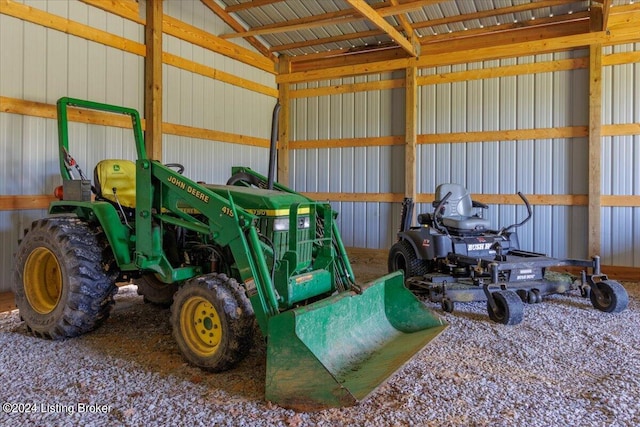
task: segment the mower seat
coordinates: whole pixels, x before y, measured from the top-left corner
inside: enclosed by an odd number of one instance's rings
[[[472,210],[474,206],[469,192],[463,185],[448,183],[446,184],[440,184],[436,189],[435,196],[437,200],[432,203],[435,207],[450,191],[452,194],[441,209],[440,216],[442,225],[450,232],[456,234],[479,234],[490,228],[490,221],[477,215],[473,215]]]
[[[129,160],[123,160],[107,159],[99,162],[94,169],[94,179],[96,191],[96,198],[106,200],[114,203],[118,203],[125,208],[135,208],[136,196],[136,164]]]

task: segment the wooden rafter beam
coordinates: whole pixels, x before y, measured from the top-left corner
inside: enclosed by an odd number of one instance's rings
[[[542,0],[536,2],[459,15],[410,24],[413,29],[432,27],[490,17],[516,13],[569,3],[575,0]],[[291,49],[331,43],[379,35],[385,33],[380,30],[369,30],[371,31],[360,32],[306,41],[271,47],[269,51],[274,52],[285,51]],[[314,21],[310,17],[302,20],[289,21],[286,26],[274,24],[251,30],[248,34],[266,34],[290,31],[309,27],[305,25],[316,27],[329,26],[328,22]],[[320,15],[315,18],[326,20],[333,24],[339,24],[351,22],[358,20],[351,13],[347,14],[348,10],[334,12],[330,15]],[[380,15],[387,16],[408,12],[408,6],[412,6],[414,11],[417,2],[411,3],[402,3],[398,6],[388,6],[376,8]],[[520,28],[527,23],[515,23],[502,26],[504,28]],[[566,15],[566,19],[576,19],[577,14],[573,15]],[[433,39],[422,38],[422,44]],[[442,1],[430,1],[431,5]],[[420,7],[425,6],[421,1]],[[557,21],[558,17],[554,17]]]
[[[283,33],[303,29],[307,29],[347,23],[364,20],[363,16],[353,9],[349,8],[332,12],[328,12],[323,14],[304,17],[284,22],[279,22],[249,29],[243,32],[224,34],[219,36],[224,39],[253,36],[259,35]],[[425,6],[441,3],[446,0],[416,0],[408,2],[400,2],[397,6],[393,6],[390,1],[376,4],[371,7],[377,11],[379,15],[383,17],[401,14],[417,10]]]
[[[230,13],[257,7],[265,6],[267,5],[284,1],[285,0],[254,0],[234,5],[227,6],[224,10],[228,13]]]
[[[410,42],[414,45],[418,43],[416,34],[412,27],[410,21],[404,13],[396,15],[396,18],[400,24],[406,36]],[[390,0],[392,6],[399,6],[399,0]]]
[[[414,57],[418,57],[420,54],[420,48],[418,43],[412,44],[411,41],[406,38],[388,22],[377,12],[363,0],[346,0],[349,4],[361,14],[386,33],[401,47]]]
[[[224,9],[217,4],[214,0],[201,0],[203,4],[224,21],[229,26],[236,31],[245,31],[245,28]],[[250,36],[245,39],[254,47],[254,48],[267,57],[275,61],[275,57],[264,44],[254,37]]]
[[[575,3],[575,0],[542,0],[539,1],[494,9],[490,9],[472,13],[458,15],[416,23],[413,25],[413,29],[417,29],[462,22],[491,17],[495,17],[503,15],[524,12],[553,6],[557,6],[568,3]]]
[[[608,18],[611,6],[611,0],[592,0],[590,7],[590,29],[595,32],[602,31],[606,31],[608,23]]]
[[[487,27],[449,33],[426,36],[419,39],[424,48],[427,45],[440,42],[449,42],[462,39],[467,39],[490,34],[502,34],[508,32],[512,32],[534,27],[539,28],[549,25],[583,21],[588,21],[591,13],[586,11],[572,14],[573,15],[560,15],[528,21],[505,24],[499,26]],[[363,38],[376,36],[382,34],[382,31],[377,29],[353,34],[346,34],[338,36],[315,39],[274,46],[270,48],[270,52],[276,52],[333,43],[337,43],[351,40],[355,38]],[[344,49],[338,49],[325,52],[325,56],[344,54]],[[297,61],[299,57],[294,57],[291,61]]]

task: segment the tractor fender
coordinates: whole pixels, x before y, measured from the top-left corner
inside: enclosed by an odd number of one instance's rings
[[[111,204],[107,202],[92,202],[70,201],[52,202],[49,208],[49,214],[75,214],[80,218],[88,222],[99,223],[103,230],[108,240],[119,268],[123,270],[129,270],[136,267],[132,263],[129,245],[130,239],[130,231],[128,227],[122,223],[115,207]]]
[[[432,241],[432,236],[426,227],[421,227],[407,230],[398,233],[399,239],[408,241],[411,244],[418,259],[430,260],[435,258],[435,253]]]

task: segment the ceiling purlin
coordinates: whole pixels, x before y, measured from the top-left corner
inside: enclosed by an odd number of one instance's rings
[[[223,34],[219,37],[226,39],[287,32],[297,30],[303,28],[311,28],[341,24],[364,20],[363,16],[353,9],[349,8],[332,12],[328,12],[323,14],[308,16],[297,19],[274,23],[252,28],[245,31],[239,31],[235,33]],[[415,0],[403,3],[401,2],[396,6],[391,5],[391,1],[387,1],[370,6],[374,9],[383,17],[401,14],[420,9],[425,6],[440,3],[447,0]]]
[[[388,34],[392,39],[412,56],[417,57],[420,55],[419,43],[412,44],[412,42],[406,38],[388,22],[385,19],[363,0],[346,0],[350,5],[375,25]]]
[[[220,35],[221,38],[226,39],[259,35],[281,33],[324,26],[342,24],[360,20],[364,20],[361,16],[357,15],[357,11],[349,9],[319,15],[311,16],[293,20],[289,20],[286,24],[282,23],[275,23],[253,28],[242,32],[225,34]]]
[[[459,22],[469,21],[474,19],[478,19],[502,15],[527,11],[533,10],[570,3],[580,3],[575,0],[544,0],[534,2],[494,9],[490,9],[469,14],[457,15],[421,22],[417,22],[413,24],[413,28],[417,29]]]
[[[468,21],[494,16],[498,16],[562,4],[575,2],[575,0],[544,0],[538,2],[507,7],[461,15],[453,16],[410,24],[414,29]],[[423,45],[439,40],[443,37],[450,39],[469,37],[473,34],[483,34],[491,32],[511,30],[533,25],[546,25],[550,23],[568,20],[585,19],[584,13],[576,13],[571,15],[561,15],[548,18],[538,19],[530,23],[526,22],[521,22],[461,32],[448,33],[443,36],[437,35],[422,37],[419,42]],[[315,46],[384,34],[381,30],[371,30],[366,32],[354,33],[287,44],[272,46],[269,51],[276,52],[282,52],[298,48]],[[329,20],[331,24],[343,23],[347,21]],[[395,28],[400,30],[399,26]]]
[[[228,25],[236,31],[244,31],[244,27],[213,0],[201,0],[203,4],[224,21]],[[275,61],[276,59],[272,52],[270,52],[267,46],[254,37],[250,36],[246,38],[247,42],[249,43],[261,53],[265,56]]]
[[[253,0],[247,2],[241,3],[234,5],[228,6],[224,9],[228,13],[236,12],[242,10],[268,5],[284,1],[285,0]]]

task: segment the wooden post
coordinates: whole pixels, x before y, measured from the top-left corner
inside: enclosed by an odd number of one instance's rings
[[[406,68],[405,97],[405,197],[410,197],[415,203],[417,190],[416,187],[416,172],[417,168],[416,163],[417,127],[417,68],[414,63],[413,66]]]
[[[284,82],[279,84],[279,102],[281,107],[279,119],[277,159],[278,165],[278,182],[286,186],[289,186],[289,144],[290,130],[289,126],[290,118],[290,96],[289,83]],[[290,73],[290,61],[288,56],[282,55],[279,57],[278,70],[279,75]]]
[[[602,143],[601,137],[602,115],[601,109],[602,105],[602,44],[594,44],[590,46],[589,65],[589,114],[588,181],[589,188],[588,201],[588,246],[589,256],[599,255],[601,251],[601,165]]]
[[[147,0],[146,9],[145,41],[146,45],[145,68],[145,115],[145,139],[147,155],[152,159],[162,160],[162,91],[163,87],[162,76],[162,31],[163,9],[162,0]]]

